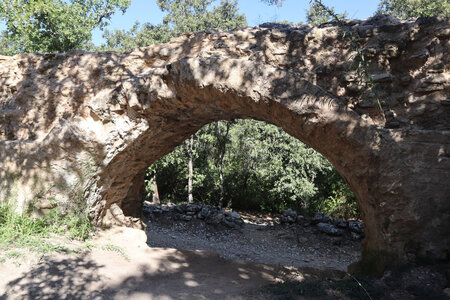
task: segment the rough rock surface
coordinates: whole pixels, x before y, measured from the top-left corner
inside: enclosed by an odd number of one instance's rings
[[[164,45],[155,45],[126,52],[89,53],[78,51],[61,54],[27,54],[0,58],[0,198],[16,203],[21,210],[31,201],[42,199],[55,200],[59,206],[69,206],[83,198],[90,208],[92,220],[98,224],[129,223],[128,216],[138,215],[141,208],[145,168],[207,123],[222,119],[251,118],[275,124],[323,154],[346,180],[356,196],[364,220],[365,234],[363,260],[384,255],[396,255],[402,260],[414,260],[422,256],[438,260],[449,260],[450,240],[450,184],[450,82],[450,27],[449,20],[428,18],[404,21],[388,17],[377,17],[365,21],[351,20],[346,22],[369,61],[369,71],[373,76],[383,112],[361,86],[352,65],[355,54],[339,29],[328,23],[318,28],[307,25],[297,27],[268,25],[257,28],[239,28],[232,32],[201,32],[185,34]]]
[[[225,211],[218,207],[214,207],[209,205],[193,204],[185,204],[177,205],[173,204],[169,205],[165,205],[153,204],[147,201],[144,201],[143,209],[144,216],[151,219],[159,216],[163,214],[167,216],[168,214],[174,222],[180,220],[188,222],[196,219],[201,220],[208,224],[217,225],[221,225],[227,228],[240,228],[244,223],[244,222],[237,212],[231,211]]]
[[[340,236],[344,233],[342,229],[340,229],[333,225],[328,223],[318,223],[317,226],[318,230],[322,232],[332,236]]]
[[[320,232],[327,234],[331,236],[347,236],[354,240],[358,240],[364,237],[364,228],[363,224],[359,221],[355,220],[351,220],[347,221],[342,219],[331,220],[327,214],[323,213],[316,213],[313,218],[309,219],[300,215],[298,217],[296,212],[290,209],[283,212],[280,218],[280,224],[292,224],[296,223],[308,228],[311,224],[316,226],[314,228]]]

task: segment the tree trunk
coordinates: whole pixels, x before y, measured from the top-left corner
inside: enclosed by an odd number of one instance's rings
[[[188,143],[188,203],[193,203],[193,197],[192,193],[193,187],[192,189],[193,179],[193,144],[194,140],[193,135],[192,135]]]
[[[219,170],[220,188],[220,205],[223,207],[225,205],[224,200],[224,186],[223,169],[223,158],[219,166]]]
[[[160,200],[158,188],[156,178],[156,174],[153,178],[154,192],[153,190],[152,203],[155,204],[160,204]]]
[[[220,124],[218,123],[216,129],[217,127],[217,132],[216,132],[218,140],[219,160],[219,177],[220,183],[219,181],[220,189],[220,204],[223,208],[225,206],[224,191],[224,182],[223,169],[224,159],[226,152],[226,147],[228,140],[229,131],[232,124],[232,122],[226,122],[226,127],[225,132],[222,136],[220,133]],[[226,207],[228,207],[232,204],[229,200]]]

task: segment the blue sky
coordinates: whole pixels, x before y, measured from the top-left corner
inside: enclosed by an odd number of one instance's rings
[[[253,26],[266,22],[287,20],[296,23],[301,22],[305,23],[305,11],[309,6],[309,0],[285,0],[282,7],[270,6],[264,3],[260,0],[238,0],[238,4],[240,9],[240,13],[244,13],[247,17],[248,25]],[[128,29],[132,27],[135,21],[142,23],[149,22],[153,24],[157,24],[161,22],[164,15],[156,4],[156,0],[132,0],[131,6],[128,9],[125,14],[118,13],[112,17],[109,28],[110,30],[119,29]],[[349,18],[365,19],[373,15],[380,0],[322,0],[325,5],[335,7],[336,12],[340,13],[346,11]],[[103,42],[101,30],[95,30],[93,33],[93,42],[98,45]],[[0,30],[5,28],[0,24]],[[219,0],[215,3],[220,3]]]
[[[247,17],[248,26],[256,26],[265,22],[288,20],[295,23],[301,22],[305,23],[306,15],[305,11],[309,6],[309,0],[285,0],[281,7],[267,5],[260,0],[238,0],[238,4],[240,9],[240,13],[244,13]],[[142,23],[149,22],[153,24],[157,24],[161,22],[164,15],[156,4],[156,0],[133,0],[125,15],[119,14],[115,15],[111,19],[110,29],[130,29],[136,20]],[[334,6],[337,13],[347,11],[349,18],[365,19],[373,15],[380,0],[324,0],[323,3],[328,6]],[[94,44],[100,44],[102,41],[101,32],[97,29],[93,35]],[[220,3],[220,1],[215,2]]]

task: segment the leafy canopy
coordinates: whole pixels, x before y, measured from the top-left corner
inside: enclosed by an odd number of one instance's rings
[[[129,6],[132,0],[72,0],[68,1],[58,0],[3,0],[0,4],[0,20],[5,22],[7,28],[2,40],[5,48],[2,52],[8,54],[28,52],[64,52],[82,47],[91,40],[91,33],[94,28],[98,28],[102,29],[107,25],[110,18],[117,10],[124,12]]]
[[[389,14],[401,18],[418,17],[422,17],[444,15],[450,15],[450,4],[448,0],[382,0],[379,5],[377,13],[382,14]]]
[[[106,40],[106,44],[102,46],[102,49],[115,50],[124,50],[132,48],[146,46],[157,43],[163,43],[168,41],[173,37],[185,32],[191,32],[212,29],[228,30],[247,25],[245,15],[238,13],[237,0],[222,0],[219,6],[210,7],[214,1],[210,0],[187,0],[183,1],[177,0],[158,0],[158,4],[161,10],[167,13],[163,20],[163,24],[154,25],[147,23],[141,25],[137,22],[130,31],[116,30],[113,32],[105,31],[104,37]]]
[[[270,5],[282,6],[284,1],[285,0],[262,0],[262,2],[264,2]]]
[[[262,122],[251,120],[237,120],[232,122],[228,136],[223,134],[227,121],[219,121],[205,126],[194,135],[194,188],[193,192],[195,201],[216,205],[221,203],[219,168],[220,156],[224,154],[223,163],[225,202],[234,209],[265,211],[278,211],[288,208],[302,208],[310,214],[319,210],[335,216],[357,217],[357,210],[354,196],[344,181],[325,158],[278,127]],[[158,183],[159,194],[163,202],[174,202],[185,201],[187,193],[188,164],[187,143],[183,143],[171,153],[158,160],[149,168],[146,187],[150,197],[153,187],[152,182],[154,173]],[[220,146],[226,145],[226,152],[221,151]]]
[[[103,33],[106,43],[99,48],[99,50],[108,50],[123,51],[128,49],[147,46],[152,44],[168,42],[174,35],[167,25],[163,24],[155,25],[148,23],[141,24],[137,21],[130,30],[115,30],[111,32],[107,28]]]
[[[347,15],[347,13],[345,12],[341,14],[336,14],[334,8],[335,7],[325,7],[321,2],[317,1],[312,1],[311,0],[309,9],[306,12],[307,23],[311,24],[320,25],[320,24],[332,21],[335,17],[336,16],[340,19],[345,19]]]
[[[202,30],[213,29],[231,30],[246,23],[245,15],[239,15],[236,0],[222,0],[219,6],[209,10],[209,6],[215,1],[211,0],[187,0],[183,1],[175,0],[158,0],[157,2],[162,11],[167,12],[167,15],[163,18],[163,23],[169,25],[172,30],[177,34],[185,32],[190,32]]]

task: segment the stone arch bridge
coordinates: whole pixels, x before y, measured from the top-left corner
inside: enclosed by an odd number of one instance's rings
[[[380,103],[369,96],[352,64],[356,53],[339,28],[327,23],[319,27],[266,24],[256,28],[241,28],[231,32],[201,32],[185,34],[165,44],[135,49],[122,53],[114,52],[92,53],[77,51],[61,54],[26,54],[0,58],[0,198],[24,209],[28,203],[44,199],[56,201],[60,207],[70,207],[75,203],[87,203],[92,221],[98,224],[130,223],[140,210],[145,169],[207,123],[238,118],[251,118],[275,124],[324,155],[346,180],[356,196],[366,227],[363,258],[367,260],[387,255],[405,260],[424,258],[449,261],[450,230],[450,24],[448,19],[423,19],[403,21],[387,17],[379,17],[364,21],[350,20],[346,24],[361,45]]]

